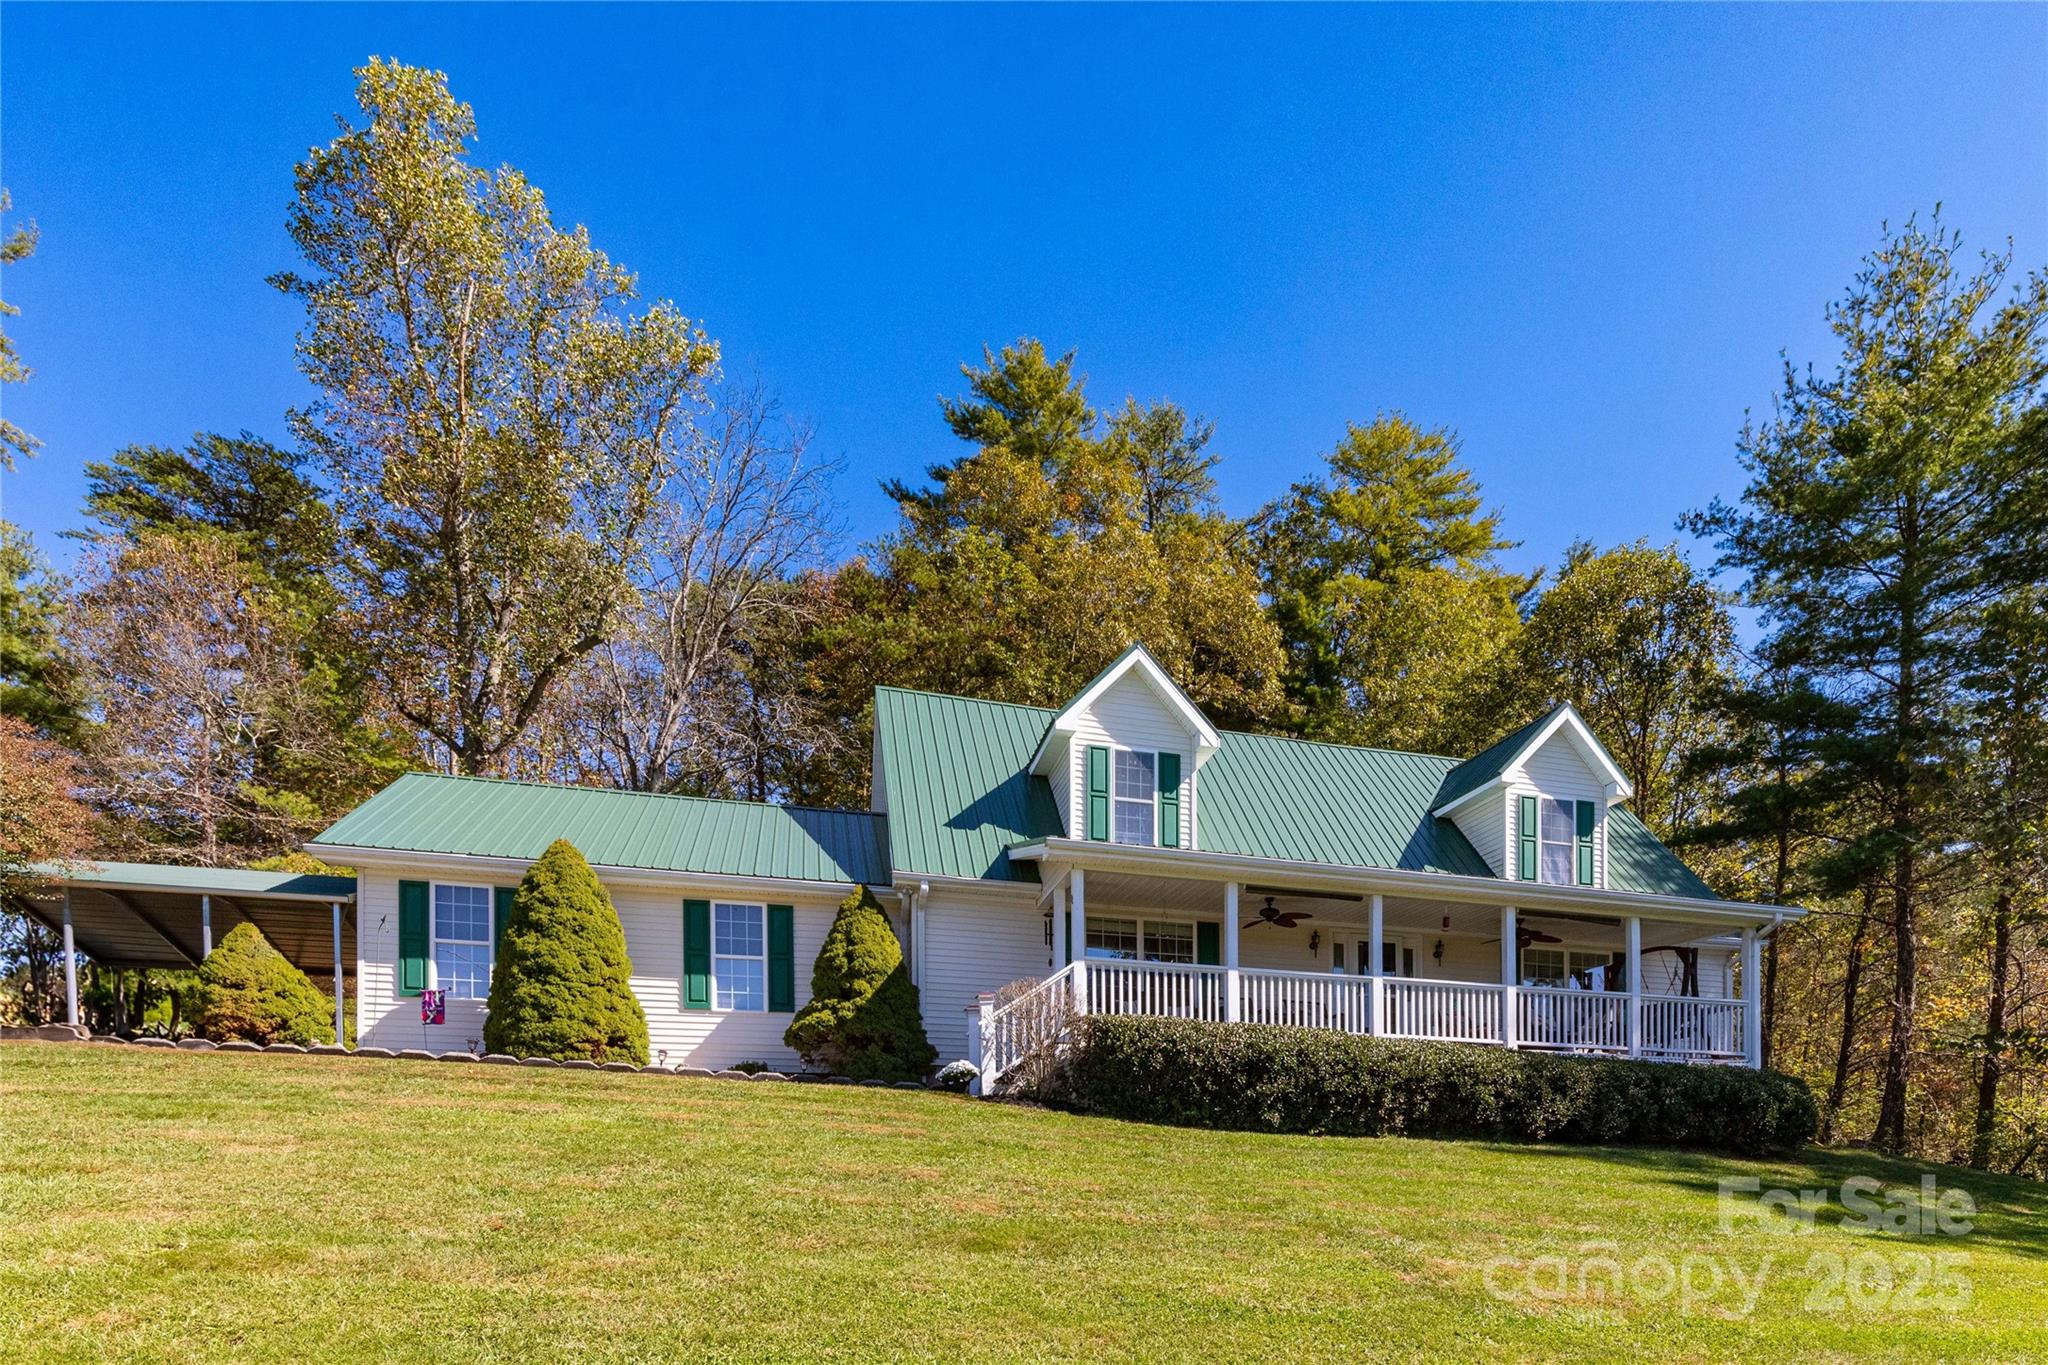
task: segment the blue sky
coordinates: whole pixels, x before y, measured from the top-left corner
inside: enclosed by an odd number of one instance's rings
[[[1098,405],[1170,397],[1216,420],[1225,505],[1245,514],[1316,466],[1345,426],[1386,407],[1459,430],[1489,499],[1505,509],[1517,567],[1554,564],[1572,538],[1671,540],[1679,513],[1742,488],[1732,446],[1746,409],[1769,403],[1780,353],[1830,360],[1821,307],[1839,295],[1881,226],[1941,202],[1972,245],[2014,244],[2022,268],[2048,262],[2048,7],[1169,8],[71,7],[9,4],[0,23],[0,176],[44,232],[41,251],[3,281],[33,381],[4,395],[7,414],[47,443],[0,491],[5,511],[62,561],[79,514],[82,464],[132,442],[179,443],[201,428],[284,436],[283,411],[307,395],[292,362],[295,307],[263,281],[295,260],[282,226],[294,161],[352,106],[350,68],[373,52],[443,69],[478,114],[484,159],[518,164],[606,249],[720,338],[729,368],[760,375],[846,460],[840,491],[855,542],[893,522],[876,481],[956,454],[935,407],[982,345],[1029,334],[1078,351]]]

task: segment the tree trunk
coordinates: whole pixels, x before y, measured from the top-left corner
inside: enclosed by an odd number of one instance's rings
[[[1890,1025],[1885,1051],[1879,1113],[1870,1143],[1879,1150],[1893,1154],[1904,1153],[1907,1143],[1907,1111],[1913,1048],[1916,1034],[1917,918],[1914,851],[1909,847],[1900,851],[1895,860],[1893,923],[1895,942],[1895,974]]]
[[[1862,911],[1857,920],[1848,949],[1842,988],[1842,1019],[1836,1058],[1819,1137],[1820,1142],[1827,1145],[1835,1140],[1841,1109],[1846,1099],[1857,1027],[1857,1005],[1870,924],[1877,897],[1877,889],[1873,884],[1864,887]]]
[[[2011,937],[2013,898],[2010,889],[2001,889],[1994,906],[1994,931],[1991,952],[1990,987],[1986,1013],[1985,1048],[1979,1076],[1970,1165],[1980,1169],[1988,1169],[1996,1119],[2006,1043],[2007,1000],[2011,965]]]

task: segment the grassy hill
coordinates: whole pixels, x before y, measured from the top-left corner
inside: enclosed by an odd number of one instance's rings
[[[1836,1187],[1851,1175],[1916,1186],[1924,1168],[1847,1155],[1758,1164],[1670,1152],[1258,1136],[1147,1128],[920,1093],[400,1062],[10,1044],[0,1048],[0,1348],[9,1362],[45,1359],[555,1360],[575,1351],[599,1358],[1035,1357],[1250,1358],[1868,1358],[1988,1360],[2048,1357],[2048,1189],[1941,1168],[1983,1208],[1970,1236],[1913,1238],[1845,1232],[1830,1208],[1813,1234],[1719,1229],[1717,1179],[1754,1173],[1766,1187]],[[1604,1254],[1624,1269],[1621,1295],[1602,1295],[1598,1266],[1582,1288],[1577,1269]],[[1659,1275],[1665,1264],[1695,1282],[1690,1304]],[[1762,1288],[1747,1314],[1734,1271]]]

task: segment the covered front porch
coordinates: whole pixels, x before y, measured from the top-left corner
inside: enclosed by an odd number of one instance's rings
[[[1033,988],[984,998],[971,1012],[985,1079],[993,1080],[1080,1015],[1127,1014],[1331,1029],[1354,1034],[1683,1062],[1759,1065],[1758,943],[1775,919],[1771,908],[1419,873],[1333,868],[1211,854],[1047,840],[1012,853],[1039,863],[1049,976]]]

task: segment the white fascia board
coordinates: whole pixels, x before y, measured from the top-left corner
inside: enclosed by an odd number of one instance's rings
[[[593,871],[606,883],[633,887],[703,889],[731,888],[738,894],[756,896],[771,894],[846,896],[853,888],[853,883],[625,867],[592,863]],[[355,865],[386,869],[407,867],[472,875],[522,877],[535,860],[455,853],[364,848],[313,843],[304,847],[322,857],[333,855]]]
[[[1138,670],[1155,691],[1176,713],[1197,740],[1196,766],[1221,747],[1220,735],[1200,710],[1142,646],[1134,646],[1116,663],[1106,670],[1081,694],[1075,698],[1053,718],[1032,759],[1029,771],[1042,774],[1056,734],[1071,734],[1077,727],[1077,718],[1118,681],[1134,669]]]
[[[900,888],[916,889],[922,884],[935,894],[942,892],[953,899],[986,901],[991,904],[1011,905],[1031,902],[1039,898],[1046,889],[1041,883],[974,878],[951,877],[898,869],[893,872],[894,884]]]
[[[1352,894],[1375,892],[1490,905],[1514,906],[1534,911],[1630,913],[1704,924],[1765,925],[1802,918],[1803,908],[1577,887],[1566,887],[1455,874],[1357,867],[1194,850],[1171,850],[1060,838],[1048,838],[1009,848],[1012,860],[1072,863],[1091,869],[1175,877],[1279,883]]]
[[[1486,796],[1495,795],[1512,785],[1510,779],[1504,774],[1494,780],[1484,783],[1432,812],[1433,817],[1443,818]]]

